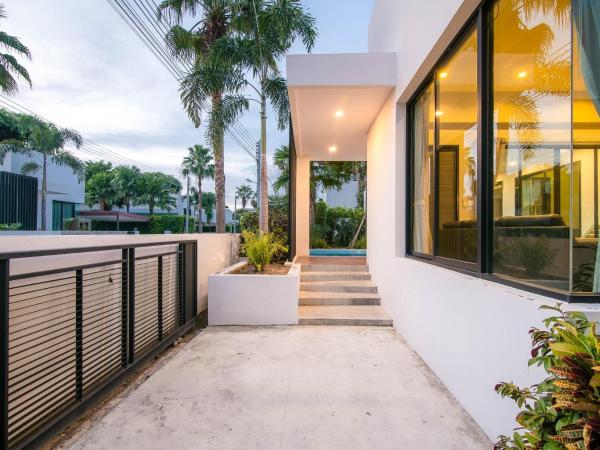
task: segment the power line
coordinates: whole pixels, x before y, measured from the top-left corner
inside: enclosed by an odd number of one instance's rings
[[[161,21],[153,18],[147,7],[141,4],[141,0],[133,0],[139,9],[146,18],[145,20],[137,13],[128,0],[107,0],[112,7],[119,12],[119,16],[125,21],[128,26],[146,45],[146,46],[153,54],[168,70],[179,83],[184,73],[178,64],[184,64],[188,72],[192,69],[190,61],[186,63],[179,58],[175,59],[164,47],[164,37],[160,31],[154,23],[161,25]],[[227,128],[226,132],[246,153],[254,159],[256,159],[255,155],[250,149],[255,145],[255,141],[243,125],[237,121]],[[151,31],[151,27],[158,32],[158,40],[155,34]],[[148,26],[144,25],[146,21],[153,22]],[[202,108],[203,112],[208,113],[207,108]],[[122,14],[117,10],[121,8]],[[163,25],[166,32],[168,32]]]
[[[79,149],[75,149],[75,152],[81,152],[101,158],[117,164],[135,165],[146,171],[159,171],[158,169],[125,157],[118,154],[107,148],[88,139],[83,138],[83,142]],[[32,115],[47,123],[51,123],[50,120],[34,112],[28,108],[5,96],[0,93],[0,105],[11,111],[19,113]]]

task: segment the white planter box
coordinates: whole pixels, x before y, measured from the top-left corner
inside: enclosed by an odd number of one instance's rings
[[[208,290],[208,325],[289,325],[298,323],[298,302],[299,294],[300,266],[296,264],[292,265],[287,275],[256,275],[234,274],[230,273],[248,264],[241,262],[209,277]]]

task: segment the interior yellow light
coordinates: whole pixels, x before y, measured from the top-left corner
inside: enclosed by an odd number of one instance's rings
[[[527,72],[526,71],[523,71],[519,72],[517,76],[518,76],[518,78],[522,79],[526,77],[527,76]]]
[[[336,118],[340,118],[344,117],[345,114],[344,111],[339,110],[335,112],[335,116]]]
[[[445,113],[442,111],[437,111],[436,110],[435,115],[439,117],[443,115]]]
[[[331,153],[335,153],[337,151],[337,147],[335,146],[331,146],[330,145],[329,150]]]
[[[440,79],[441,77],[442,79],[447,77],[448,75],[448,73],[446,72],[441,72],[439,75]]]

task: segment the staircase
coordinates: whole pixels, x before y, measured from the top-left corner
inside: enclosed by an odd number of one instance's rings
[[[371,280],[367,265],[359,263],[355,264],[328,264],[310,263],[301,265],[299,309],[299,325],[335,325],[358,326],[392,326],[392,318],[383,310],[376,286]]]

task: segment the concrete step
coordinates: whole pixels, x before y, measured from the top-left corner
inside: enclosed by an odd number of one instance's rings
[[[366,280],[350,281],[345,280],[341,281],[320,281],[300,282],[300,291],[327,292],[340,292],[363,293],[377,293],[377,287],[371,280]]]
[[[328,271],[339,272],[368,272],[368,266],[359,264],[355,265],[333,264],[301,264],[301,272],[324,272]]]
[[[299,306],[299,325],[320,325],[353,326],[383,326],[388,327],[393,325],[393,320],[385,311],[381,306],[359,305],[361,306]]]
[[[359,280],[370,280],[371,276],[369,272],[331,271],[322,271],[318,272],[301,272],[300,276],[300,280],[308,282],[311,281],[327,281],[346,280],[350,281]]]
[[[301,290],[299,298],[299,306],[305,306],[350,305],[380,305],[381,301],[379,295],[374,293],[355,293],[333,292],[324,292],[302,291]]]

